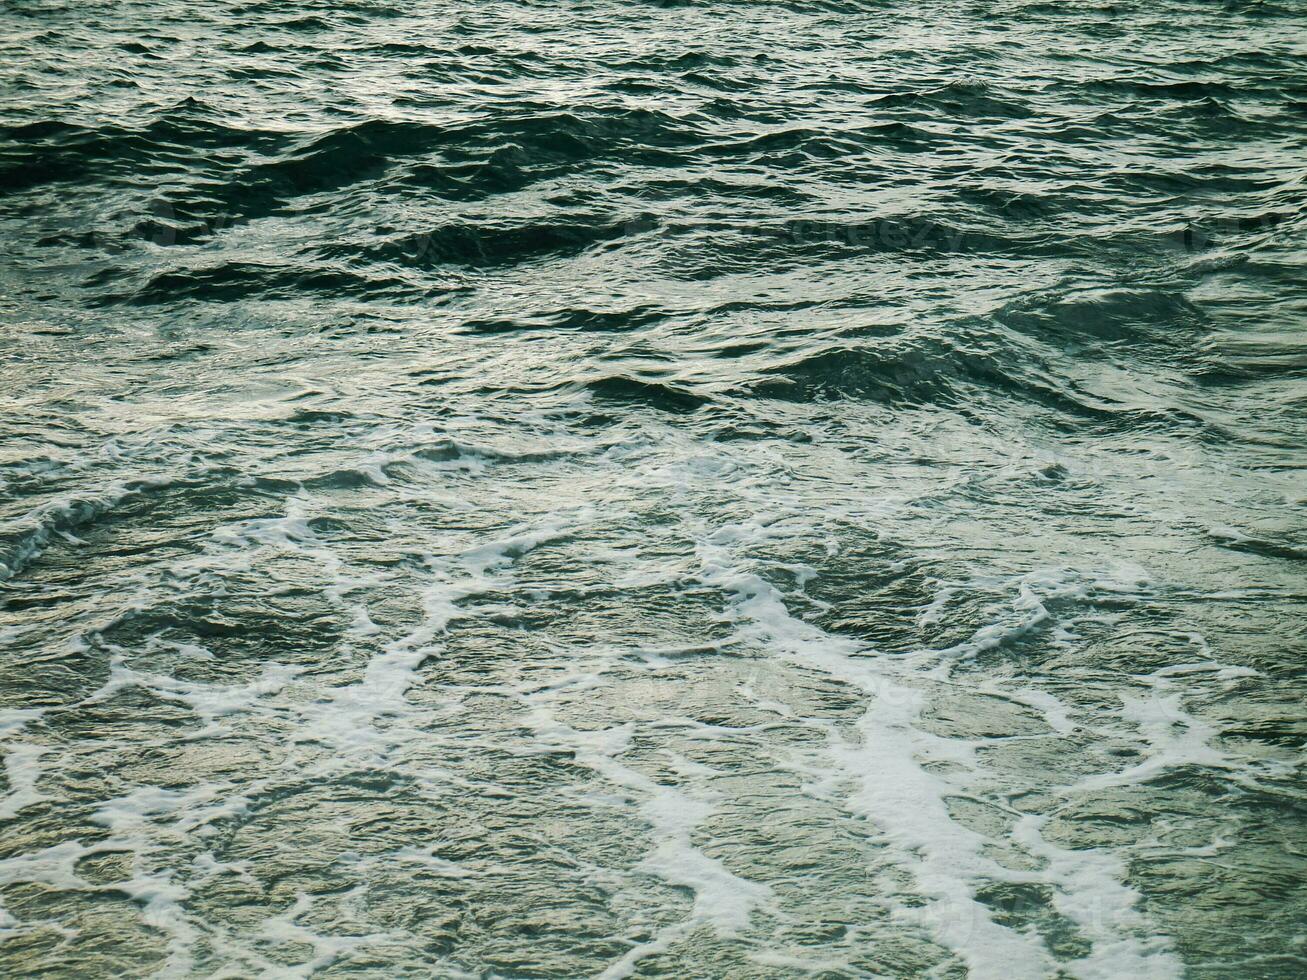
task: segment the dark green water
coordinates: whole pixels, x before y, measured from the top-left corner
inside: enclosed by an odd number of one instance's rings
[[[0,975],[54,977],[1298,978],[1307,975],[1307,798],[1303,762],[1307,589],[1307,5],[1286,2],[600,2],[76,3],[9,0],[0,24]]]

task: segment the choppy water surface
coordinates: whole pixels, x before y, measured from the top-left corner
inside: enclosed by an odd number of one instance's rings
[[[3,403],[0,413],[0,739],[0,972],[7,976],[746,977],[1301,977],[1307,969],[1307,837],[1302,770],[1307,534],[1307,246],[1307,7],[1275,2],[589,2],[73,3],[14,0],[0,13]]]

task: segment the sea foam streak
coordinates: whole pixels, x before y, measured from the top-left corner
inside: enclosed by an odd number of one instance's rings
[[[1120,883],[1124,869],[1116,858],[1092,852],[1070,852],[1049,845],[1039,834],[1040,818],[1025,816],[1014,836],[1047,864],[1037,873],[1009,871],[984,854],[989,841],[951,818],[947,800],[970,793],[966,784],[934,773],[930,764],[949,763],[973,775],[977,769],[973,743],[937,737],[917,727],[925,695],[911,683],[914,675],[939,677],[939,665],[957,659],[959,649],[923,653],[891,661],[848,639],[833,636],[789,614],[782,593],[758,575],[741,568],[731,546],[761,537],[758,526],[733,526],[711,533],[700,540],[701,580],[731,596],[731,612],[751,640],[862,691],[867,703],[852,740],[839,740],[831,749],[832,764],[856,786],[846,805],[875,825],[912,873],[919,891],[930,903],[922,910],[904,910],[903,917],[926,926],[940,944],[959,955],[972,977],[1044,977],[1054,971],[1054,959],[1037,934],[1018,932],[996,922],[990,909],[976,899],[979,886],[985,881],[1042,882],[1055,888],[1055,907],[1084,930],[1094,947],[1089,957],[1066,966],[1079,977],[1106,978],[1119,969],[1145,969],[1150,976],[1179,976],[1180,970],[1166,939],[1150,936],[1148,925],[1134,907],[1138,895]],[[972,652],[990,648],[1047,622],[1050,614],[1028,584],[1022,583],[1014,605],[1017,621],[986,626],[964,647]],[[1034,698],[1057,722],[1065,718],[1065,709],[1047,694]]]

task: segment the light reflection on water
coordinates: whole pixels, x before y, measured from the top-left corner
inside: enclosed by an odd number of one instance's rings
[[[1273,5],[1055,6],[1004,4],[374,4],[79,7],[29,3],[5,10],[3,376],[0,422],[0,741],[0,968],[9,975],[1290,977],[1302,973],[1302,440],[1301,11]]]

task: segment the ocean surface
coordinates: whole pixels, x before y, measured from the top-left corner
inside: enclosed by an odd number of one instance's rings
[[[1295,0],[887,0],[156,2],[9,0],[0,13],[0,969],[4,977],[751,978],[1303,978],[1307,968],[1307,6]]]

